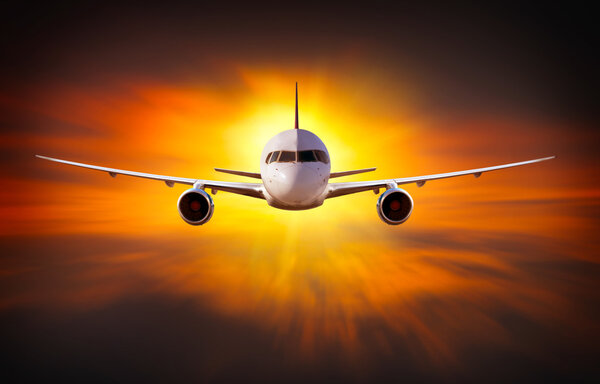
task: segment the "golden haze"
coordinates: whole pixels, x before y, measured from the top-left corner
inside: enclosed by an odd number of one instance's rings
[[[287,212],[268,207],[264,201],[220,192],[214,198],[216,211],[210,223],[200,227],[187,226],[178,216],[175,204],[184,187],[167,188],[163,183],[109,175],[33,160],[30,175],[7,178],[2,189],[2,230],[5,235],[77,235],[126,237],[139,241],[142,251],[94,255],[85,261],[94,266],[82,277],[72,277],[82,289],[57,291],[51,302],[61,306],[98,306],[134,292],[157,291],[196,300],[222,316],[240,317],[277,333],[276,347],[297,351],[308,358],[329,344],[342,345],[349,358],[360,356],[363,337],[360,324],[374,320],[408,338],[412,335],[434,363],[456,364],[454,350],[462,344],[452,334],[468,335],[488,343],[507,344],[506,330],[485,312],[496,302],[523,312],[536,319],[563,311],[567,305],[557,286],[550,290],[531,284],[531,276],[514,263],[521,257],[498,244],[528,237],[536,251],[547,249],[546,239],[573,240],[590,236],[595,220],[589,216],[572,214],[600,196],[596,186],[579,182],[578,174],[597,171],[577,168],[560,154],[569,143],[561,128],[547,123],[481,116],[443,120],[402,101],[410,98],[401,91],[389,98],[364,84],[352,93],[335,78],[305,75],[300,82],[300,126],[318,134],[330,150],[333,171],[376,166],[378,171],[345,180],[411,176],[464,169],[557,154],[559,160],[513,170],[429,183],[425,187],[405,186],[416,202],[412,218],[402,226],[387,226],[379,221],[375,208],[376,197],[370,192],[329,200],[321,207],[309,211]],[[270,137],[293,126],[293,76],[270,70],[238,69],[239,85],[226,88],[145,82],[122,82],[112,87],[88,89],[60,84],[44,89],[35,101],[2,100],[79,131],[57,132],[41,126],[36,133],[2,138],[4,142],[25,145],[31,152],[95,164],[176,176],[231,180],[242,179],[214,172],[213,167],[258,171],[261,149]],[[25,294],[0,303],[4,307],[41,298]],[[132,273],[144,276],[155,284],[138,286],[126,277]],[[93,284],[108,274],[124,277],[110,286]],[[445,301],[438,312],[423,301],[432,297]],[[382,352],[390,348],[384,337],[374,336]],[[574,258],[593,259],[588,251],[574,253]],[[468,316],[460,317],[466,302]],[[432,310],[437,316],[423,316]]]

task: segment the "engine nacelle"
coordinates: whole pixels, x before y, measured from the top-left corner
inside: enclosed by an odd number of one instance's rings
[[[377,209],[380,219],[389,225],[397,225],[406,221],[411,215],[413,208],[413,201],[411,196],[407,192],[402,189],[397,188],[393,188],[385,191],[378,200],[377,205]]]
[[[214,205],[212,199],[209,194],[202,190],[193,188],[184,192],[178,199],[177,205],[179,213],[185,222],[192,225],[201,225],[209,221],[212,216],[214,209]]]

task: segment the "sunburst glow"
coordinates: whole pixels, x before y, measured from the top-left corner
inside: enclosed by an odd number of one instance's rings
[[[82,263],[76,269],[82,273],[65,277],[81,289],[70,290],[54,289],[50,294],[56,305],[98,307],[136,292],[154,292],[194,301],[225,317],[242,318],[274,334],[274,348],[311,360],[336,345],[349,361],[370,362],[372,348],[384,355],[393,353],[386,334],[390,331],[416,351],[423,351],[431,363],[454,367],[464,339],[501,345],[508,342],[505,328],[487,315],[491,300],[502,308],[516,308],[535,320],[566,310],[564,298],[557,293],[561,283],[554,281],[544,288],[528,284],[533,275],[518,264],[527,254],[512,254],[511,247],[530,235],[527,245],[552,257],[553,239],[587,236],[592,218],[569,214],[582,198],[598,198],[598,189],[564,187],[572,181],[570,163],[557,162],[484,175],[481,179],[466,178],[428,183],[425,187],[407,186],[416,203],[411,220],[398,227],[381,224],[375,210],[376,197],[370,192],[326,201],[324,206],[309,211],[291,212],[269,208],[264,201],[220,192],[215,197],[215,214],[209,223],[201,227],[188,226],[179,218],[175,204],[184,187],[166,188],[163,183],[107,175],[39,161],[32,165],[30,177],[9,179],[2,191],[2,232],[15,236],[29,234],[91,238],[128,238],[134,242],[127,249],[83,250],[86,260],[67,257],[65,263]],[[258,171],[261,148],[271,136],[293,126],[293,83],[300,78],[300,126],[319,135],[330,150],[333,171],[378,166],[377,173],[353,176],[352,180],[419,175],[528,159],[561,151],[560,127],[525,121],[499,121],[482,117],[441,121],[402,101],[408,98],[400,88],[394,95],[381,93],[357,78],[351,90],[337,77],[305,73],[293,76],[284,70],[236,68],[239,83],[228,87],[119,81],[94,90],[57,83],[39,93],[36,101],[11,100],[54,124],[40,127],[37,134],[4,138],[24,143],[30,151],[84,162],[175,176],[236,180],[240,178],[214,172],[213,167]],[[25,294],[0,301],[0,307],[49,298]]]

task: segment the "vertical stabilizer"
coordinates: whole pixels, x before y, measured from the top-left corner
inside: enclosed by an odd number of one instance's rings
[[[298,116],[298,84],[296,81],[296,89],[295,108],[295,129],[299,129]]]

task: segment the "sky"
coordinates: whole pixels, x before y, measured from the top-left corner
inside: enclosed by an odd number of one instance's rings
[[[243,382],[409,382],[597,380],[600,338],[599,171],[596,32],[589,9],[494,5],[473,7],[369,4],[340,7],[298,4],[286,9],[256,4],[249,6],[172,4],[133,6],[96,3],[37,6],[9,1],[2,5],[0,76],[0,330],[3,371],[11,377],[73,381]],[[318,134],[329,150],[333,172],[377,166],[376,172],[344,178],[348,181],[414,176],[487,166],[556,155],[550,162],[469,177],[404,186],[416,204],[410,220],[399,226],[387,226],[376,215],[376,196],[369,192],[329,200],[317,209],[290,212],[269,207],[264,201],[220,192],[214,197],[215,211],[209,223],[199,227],[187,225],[177,214],[176,203],[185,186],[166,187],[163,183],[87,171],[36,160],[38,154],[118,168],[185,177],[238,181],[245,179],[215,172],[214,167],[257,172],[263,145],[278,132],[294,127],[294,82],[298,82],[300,127]]]

